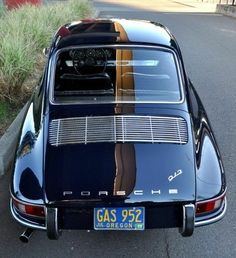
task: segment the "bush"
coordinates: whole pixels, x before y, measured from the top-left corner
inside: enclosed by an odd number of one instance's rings
[[[0,18],[4,15],[5,11],[5,9],[3,5],[3,4],[0,3]]]
[[[21,102],[23,97],[26,96],[24,84],[31,91],[36,79],[41,75],[44,63],[42,52],[43,48],[49,46],[52,36],[58,28],[63,24],[92,15],[92,8],[88,0],[69,0],[66,2],[48,5],[45,5],[38,7],[27,5],[22,6],[21,8],[10,11],[6,11],[0,9],[0,39],[1,37],[0,46],[0,99],[6,99],[14,103]]]

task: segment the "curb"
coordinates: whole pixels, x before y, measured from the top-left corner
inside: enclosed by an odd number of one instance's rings
[[[7,172],[11,165],[15,154],[15,151],[21,127],[21,123],[24,117],[28,102],[25,105],[12,123],[5,133],[0,139],[0,176],[4,175]]]
[[[223,4],[217,4],[216,11],[216,13],[218,13],[228,16],[236,18],[236,6],[229,5]]]

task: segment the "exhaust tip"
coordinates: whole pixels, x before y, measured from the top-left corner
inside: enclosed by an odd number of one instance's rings
[[[19,238],[22,243],[28,243],[29,242],[29,238],[30,238],[33,232],[33,229],[31,228],[27,228],[20,236]]]
[[[22,234],[19,238],[21,242],[26,243],[30,242],[29,241],[29,238]]]

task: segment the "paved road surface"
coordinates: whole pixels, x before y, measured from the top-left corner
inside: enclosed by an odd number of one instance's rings
[[[212,14],[194,13],[162,13],[146,8],[146,13],[141,9],[127,8],[127,5],[109,4],[95,1],[95,5],[99,7],[101,11],[100,16],[113,16],[131,18],[149,19],[162,22],[175,34],[182,48],[187,70],[201,97],[207,110],[217,138],[222,153],[227,174],[229,207],[227,215],[224,220],[214,225],[196,229],[192,238],[181,238],[176,229],[166,230],[150,230],[142,233],[134,232],[64,232],[61,238],[57,241],[48,241],[44,232],[37,232],[33,235],[29,244],[21,244],[17,238],[23,229],[10,218],[8,207],[8,188],[9,176],[4,176],[0,181],[0,258],[47,257],[53,258],[68,257],[138,257],[187,257],[195,258],[202,257],[227,258],[236,257],[236,182],[236,161],[235,157],[236,135],[236,118],[235,114],[236,98],[236,53],[235,49],[236,43],[236,19]]]

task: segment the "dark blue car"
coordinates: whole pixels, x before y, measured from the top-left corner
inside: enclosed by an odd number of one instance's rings
[[[220,154],[206,113],[197,93],[185,71],[180,49],[173,35],[162,24],[146,21],[108,19],[84,20],[62,26],[56,34],[50,47],[47,51],[48,60],[41,80],[35,89],[25,114],[18,145],[12,175],[10,207],[13,217],[28,229],[21,235],[21,240],[27,242],[33,229],[45,230],[50,239],[58,239],[61,231],[69,229],[100,230],[140,230],[155,228],[179,228],[182,236],[191,236],[195,227],[213,223],[221,219],[226,211],[226,190],[225,175]]]

